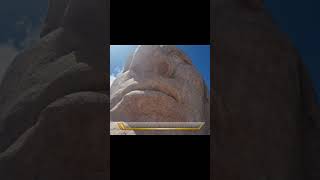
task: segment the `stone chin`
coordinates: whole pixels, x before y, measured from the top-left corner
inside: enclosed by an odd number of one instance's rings
[[[181,104],[179,95],[177,90],[167,82],[163,81],[155,80],[148,78],[148,80],[137,81],[132,78],[134,77],[128,78],[128,73],[124,73],[114,84],[111,88],[111,96],[110,107],[111,121],[155,121],[159,122],[164,121],[191,121],[186,112],[185,107]],[[121,87],[125,86],[125,88]]]
[[[183,107],[172,98],[164,93],[158,91],[148,90],[135,90],[123,96],[119,103],[118,103],[110,110],[111,116],[111,120],[114,121],[155,121],[159,122],[164,121],[188,121]]]

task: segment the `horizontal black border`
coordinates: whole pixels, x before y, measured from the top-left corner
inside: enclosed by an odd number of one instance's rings
[[[134,1],[128,0],[115,0],[111,2],[111,44],[118,45],[125,44],[123,45],[136,44],[171,44],[169,45],[178,44],[210,44],[210,0],[190,1],[175,1],[169,0],[147,1],[138,0]]]
[[[210,136],[175,136],[170,135],[166,136],[111,136],[111,141],[110,145],[111,149],[111,179],[118,179],[120,175],[121,179],[129,178],[132,179],[152,179],[155,177],[158,179],[171,179],[175,178],[182,179],[188,179],[192,178],[202,180],[209,180],[210,170]]]

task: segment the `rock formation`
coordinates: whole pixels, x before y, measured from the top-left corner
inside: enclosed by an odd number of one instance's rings
[[[213,139],[212,171],[213,179],[222,180],[259,180],[276,179],[287,180],[320,179],[320,159],[319,148],[320,126],[319,107],[315,100],[315,95],[301,59],[292,44],[273,22],[271,16],[262,8],[255,8],[250,5],[259,4],[259,1],[241,0],[215,0],[213,4],[214,13],[212,39],[215,45],[215,63],[214,68],[215,75],[214,90],[216,95],[213,99],[213,105],[211,111],[213,123]]]
[[[206,122],[205,129],[198,134],[209,134],[209,101],[207,89],[201,76],[196,70],[191,61],[183,52],[174,46],[154,45],[143,45],[137,47],[131,59],[129,58],[123,73],[113,82],[110,91],[110,113],[111,121],[121,121],[130,122],[134,121],[143,122],[196,122],[201,121]],[[149,132],[136,132],[134,133],[164,134],[168,134],[169,132]],[[183,132],[183,134],[193,134],[190,132]],[[175,134],[179,134],[179,132],[170,132]]]
[[[105,133],[109,125],[106,121],[109,99],[106,94],[106,72],[108,52],[105,46],[109,40],[107,5],[105,0],[50,0],[48,16],[41,35],[41,40],[18,55],[8,69],[0,88],[0,180],[36,180],[77,179],[81,180],[108,179],[108,139]],[[214,26],[212,36],[215,46],[215,79],[211,110],[213,131],[212,168],[212,175],[215,180],[249,180],[278,179],[285,180],[320,179],[319,131],[320,123],[319,107],[315,100],[313,89],[305,69],[297,52],[285,35],[280,32],[262,6],[262,0],[214,0]],[[134,57],[128,65],[128,71],[116,81],[114,86],[121,86],[121,81],[132,79],[127,83],[139,81],[138,73],[129,69],[151,68],[146,71],[137,71],[147,74],[158,73],[166,77],[174,72],[169,64],[161,63],[161,59],[155,58],[153,62],[161,64],[156,68],[147,63],[142,67],[136,66]],[[157,103],[168,104],[173,101],[184,99],[188,101],[194,97],[180,98],[174,90],[176,85],[162,85],[162,81],[154,79],[145,83],[159,88]],[[196,96],[195,103],[199,105],[205,91],[197,75],[191,81],[197,85],[188,90]],[[197,113],[195,118],[205,117],[201,109],[193,109],[187,106],[180,107]],[[190,68],[185,58],[177,58],[176,61],[185,60],[181,65],[182,69]],[[177,114],[169,114],[169,119],[182,116],[176,108]],[[193,74],[192,68],[187,71],[175,71],[180,76],[182,72]],[[113,101],[118,102],[115,94],[110,106],[116,111]],[[149,110],[166,111],[166,109],[155,109],[151,105]],[[151,56],[139,52],[138,56]],[[159,47],[151,47],[159,50],[151,52],[161,52]],[[162,91],[168,93],[168,97],[163,96]],[[167,58],[162,53],[155,55]],[[149,103],[146,98],[140,103]],[[157,92],[152,92],[147,94],[153,95]]]
[[[107,165],[109,161],[107,156],[108,146],[108,138],[105,130],[109,125],[107,121],[108,98],[106,88],[107,61],[108,53],[106,45],[109,41],[107,5],[105,0],[49,0],[49,8],[47,18],[41,34],[42,40],[18,54],[8,69],[0,87],[0,176],[2,180],[22,179],[26,180],[59,179],[81,179],[85,180],[94,179],[106,179],[109,175]]]

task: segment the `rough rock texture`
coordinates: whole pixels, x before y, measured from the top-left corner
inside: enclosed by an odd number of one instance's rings
[[[106,153],[107,149],[105,129],[106,123],[105,117],[106,113],[105,106],[108,101],[107,93],[81,92],[65,96],[47,106],[39,115],[37,123],[26,131],[19,139],[4,152],[0,155],[0,173],[1,179],[53,179],[82,179],[86,180],[91,179],[106,179],[106,169],[108,161]]]
[[[254,8],[250,5],[251,1],[238,0],[214,0],[214,31],[212,37],[215,44],[215,92],[217,96],[212,110],[214,131],[213,138],[212,174],[214,179],[221,180],[248,180],[277,179],[286,180],[319,179],[319,164],[320,160],[319,147],[320,128],[319,107],[315,101],[315,95],[297,51],[285,35],[281,33],[268,14],[261,8]],[[254,3],[259,1],[252,1]]]
[[[5,180],[20,179],[105,179],[109,176],[107,163],[108,139],[105,129],[108,129],[109,123],[106,123],[108,99],[106,93],[106,72],[108,52],[106,47],[109,37],[107,29],[107,1],[103,0],[86,1],[82,0],[72,0],[68,1],[58,0],[50,0],[48,16],[42,32],[42,37],[40,41],[32,46],[27,48],[18,54],[8,69],[0,87],[0,177]]]
[[[138,46],[130,60],[129,58],[124,71],[113,83],[110,92],[110,111],[111,121],[128,121],[151,122],[174,122],[185,121],[187,122],[202,121],[206,122],[204,130],[198,134],[209,134],[209,101],[207,89],[201,76],[193,66],[190,59],[180,50],[174,46],[151,45]],[[156,132],[135,132],[141,133],[158,134]],[[167,134],[168,132],[158,132],[161,134]],[[172,132],[170,133],[179,134],[178,132]],[[184,133],[189,134],[189,132],[182,132]]]

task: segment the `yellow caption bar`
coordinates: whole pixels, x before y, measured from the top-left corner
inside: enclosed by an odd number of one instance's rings
[[[203,127],[205,123],[203,122],[117,122],[117,124],[120,130],[124,130],[143,131],[155,131],[153,130],[160,131],[198,131]]]

